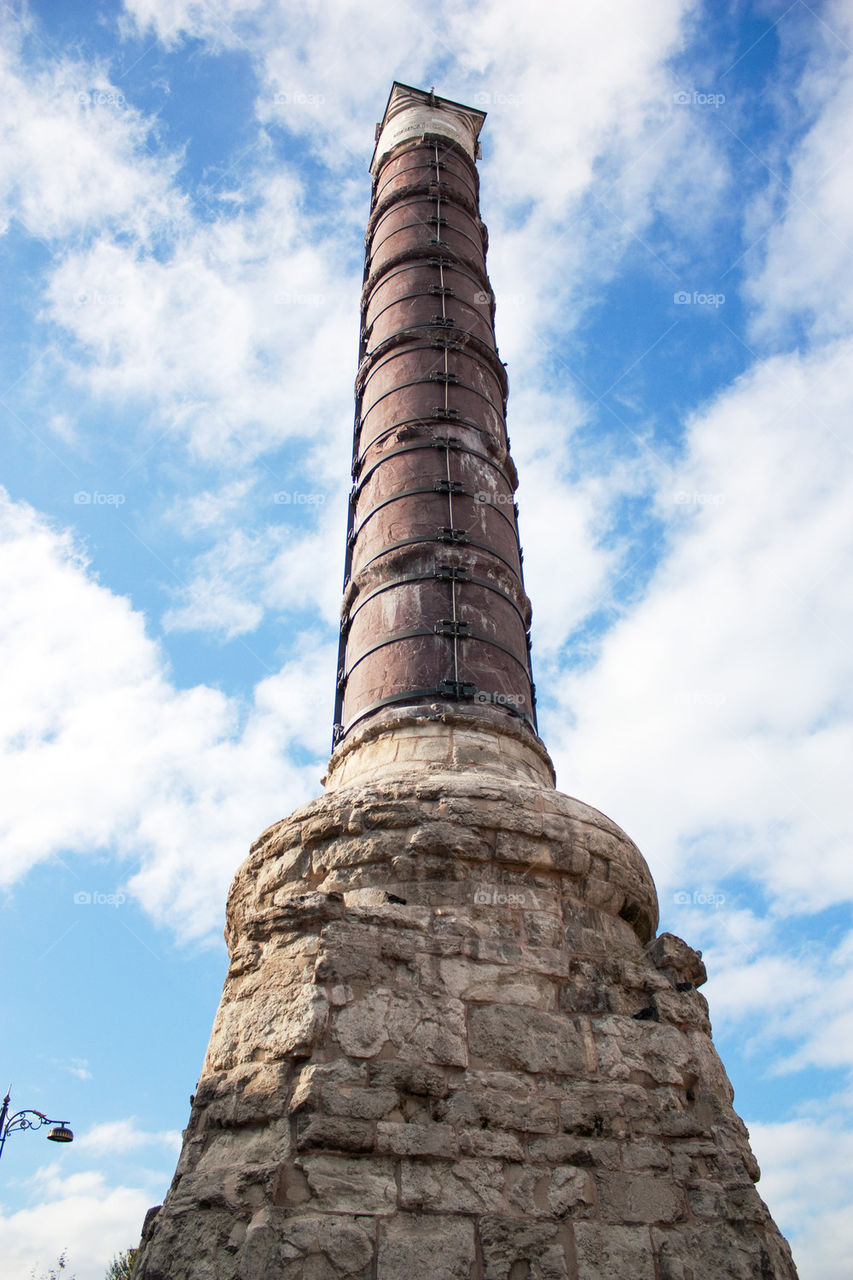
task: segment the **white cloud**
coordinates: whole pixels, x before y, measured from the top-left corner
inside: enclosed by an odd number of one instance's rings
[[[5,797],[2,878],[10,884],[36,862],[60,852],[111,848],[140,867],[129,884],[146,908],[186,937],[206,933],[220,917],[227,884],[259,830],[317,790],[323,750],[316,715],[306,717],[302,686],[324,674],[330,692],[333,686],[334,654],[308,639],[305,654],[259,684],[249,708],[205,685],[181,691],[168,682],[160,648],[147,636],[141,615],[90,577],[69,536],[55,531],[29,507],[6,500],[0,521],[5,630],[0,640],[6,712],[1,767]],[[290,746],[318,753],[316,768],[288,762]]]
[[[763,264],[749,286],[749,296],[759,305],[752,327],[757,338],[786,336],[800,323],[812,337],[822,341],[850,331],[853,320],[853,297],[849,285],[853,264],[853,238],[850,233],[850,212],[853,196],[850,158],[853,129],[853,20],[848,6],[836,3],[827,6],[815,31],[816,48],[796,92],[800,103],[816,119],[795,150],[782,174],[773,170],[784,190],[776,193],[783,203],[781,218],[764,200],[754,212],[749,229],[753,234],[766,231]]]
[[[176,1153],[180,1150],[181,1134],[177,1131],[148,1132],[139,1128],[135,1118],[131,1118],[97,1124],[84,1134],[75,1136],[75,1143],[78,1149],[96,1156],[123,1154],[150,1146],[163,1147],[169,1152]]]
[[[790,1242],[799,1266],[800,1280],[847,1280],[850,1273],[850,1257],[853,1246],[853,1206],[850,1202],[850,1169],[853,1162],[853,1131],[837,1123],[816,1123],[807,1119],[775,1124],[749,1122],[752,1145],[763,1171],[759,1192],[772,1205],[780,1226],[790,1231]]]
[[[102,238],[89,247],[66,254],[49,280],[47,315],[74,343],[72,350],[55,352],[72,378],[98,396],[124,404],[129,398],[152,412],[150,434],[139,441],[139,457],[165,433],[187,441],[196,455],[247,467],[259,453],[293,436],[315,437],[325,421],[345,422],[351,401],[351,371],[328,361],[328,351],[346,348],[352,333],[352,316],[357,314],[357,280],[338,273],[338,248],[333,244],[309,245],[297,207],[298,186],[281,176],[263,183],[261,207],[250,213],[230,212],[213,223],[199,223],[173,242],[169,253],[140,254],[135,245]]]
[[[26,27],[9,18],[3,21],[0,66],[4,87],[0,110],[0,229],[5,230],[12,218],[17,218],[31,235],[52,240],[60,237],[88,235],[100,228],[121,229],[146,242],[153,229],[178,226],[184,217],[183,203],[172,184],[179,160],[160,149],[153,157],[147,145],[153,124],[126,101],[119,88],[111,83],[107,68],[66,57],[52,60],[41,69],[24,66],[19,60],[19,42]]]
[[[70,1274],[77,1280],[101,1280],[112,1257],[138,1243],[142,1221],[151,1203],[149,1190],[145,1188],[109,1185],[102,1173],[95,1171],[79,1172],[63,1179],[57,1164],[40,1170],[32,1184],[40,1200],[30,1207],[0,1217],[0,1280],[20,1280],[34,1271],[43,1276],[65,1251]]]
[[[808,357],[775,358],[757,366],[690,423],[684,465],[659,493],[660,513],[668,524],[671,550],[660,565],[642,602],[607,634],[595,668],[566,682],[563,704],[574,719],[552,734],[563,786],[613,813],[643,846],[662,887],[684,888],[711,863],[718,878],[737,871],[753,877],[788,911],[816,910],[853,892],[846,767],[853,743],[850,705],[852,601],[839,586],[853,575],[849,512],[851,508],[849,346],[842,344]]]

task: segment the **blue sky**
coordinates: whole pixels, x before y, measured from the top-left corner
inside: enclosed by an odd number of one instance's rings
[[[853,14],[844,4],[569,3],[273,3],[268,0],[39,0],[2,17],[0,252],[7,285],[0,356],[3,736],[0,766],[4,1070],[16,1104],[70,1120],[78,1138],[70,1148],[47,1147],[38,1133],[10,1137],[0,1179],[0,1280],[45,1270],[65,1247],[78,1280],[99,1280],[112,1253],[135,1243],[145,1210],[165,1193],[224,977],[223,912],[229,880],[260,830],[318,792],[330,739],[363,248],[374,128],[395,77],[486,109],[481,180],[501,357],[506,360],[541,727],[564,790],[604,809],[639,842],[659,886],[662,925],[704,950],[714,1033],[765,1174],[759,1187],[792,1243],[803,1280],[840,1280],[850,1274],[853,1029],[849,760],[851,756],[851,457]]]

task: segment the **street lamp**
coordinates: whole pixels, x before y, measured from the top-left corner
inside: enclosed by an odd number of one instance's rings
[[[9,1116],[10,1092],[7,1092],[0,1110],[0,1156],[1,1156],[9,1133],[16,1130],[37,1129],[48,1125],[53,1126],[46,1135],[48,1140],[60,1143],[69,1143],[73,1141],[73,1133],[66,1121],[52,1120],[39,1111],[32,1109],[24,1109]]]

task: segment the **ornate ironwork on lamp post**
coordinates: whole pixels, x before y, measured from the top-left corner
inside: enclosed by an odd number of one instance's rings
[[[73,1133],[66,1121],[52,1120],[43,1113],[34,1109],[24,1109],[9,1116],[10,1092],[7,1092],[0,1110],[0,1156],[1,1156],[9,1133],[17,1130],[38,1129],[49,1125],[53,1126],[46,1136],[48,1140],[60,1143],[69,1143],[73,1141]]]

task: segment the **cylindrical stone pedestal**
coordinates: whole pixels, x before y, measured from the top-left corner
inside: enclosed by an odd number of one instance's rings
[[[433,760],[382,766],[378,781],[339,786],[342,761],[334,762],[331,790],[263,834],[235,879],[227,909],[230,967],[173,1185],[162,1208],[149,1216],[135,1276],[140,1280],[492,1280],[794,1280],[790,1253],[753,1185],[759,1174],[725,1072],[711,1042],[700,956],[673,935],[656,936],[655,890],[640,851],[609,818],[539,782],[454,765]],[[458,730],[469,746],[477,735],[463,724]]]

